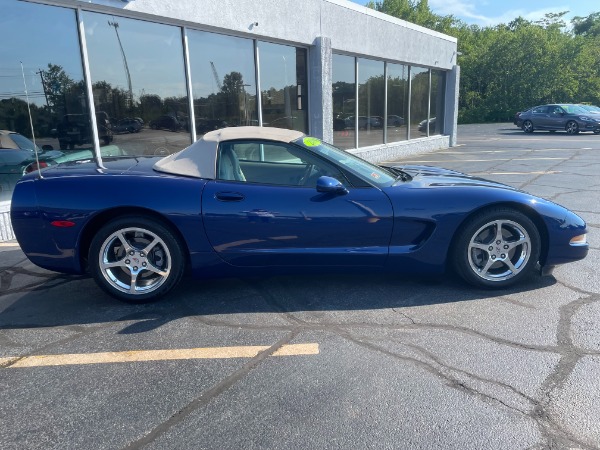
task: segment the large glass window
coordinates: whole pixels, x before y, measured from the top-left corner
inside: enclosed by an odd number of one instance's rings
[[[333,141],[336,146],[343,149],[353,148],[356,147],[355,123],[354,119],[356,112],[355,57],[352,57],[334,54],[332,59],[333,81],[332,87],[333,105],[333,124],[334,134]]]
[[[15,183],[25,172],[35,169],[35,155],[28,106],[30,110],[36,144],[40,149],[39,158],[42,167],[62,154],[59,149],[68,149],[70,142],[76,141],[87,147],[91,146],[91,132],[78,36],[75,10],[8,0],[0,0],[0,28],[7,39],[0,48],[0,202],[10,200]],[[77,118],[77,125],[70,124],[71,120]]]
[[[387,80],[388,90],[387,99],[388,103],[387,118],[387,142],[393,142],[402,141],[407,139],[407,128],[406,123],[409,103],[408,98],[409,87],[408,72],[408,66],[399,64],[388,64],[387,69]]]
[[[429,69],[412,66],[410,71],[411,85],[410,121],[410,139],[427,136],[429,97]]]
[[[85,29],[94,99],[101,144],[112,144],[107,148],[101,148],[102,155],[161,155],[175,152],[190,144],[189,108],[185,75],[181,29],[177,27],[84,11],[83,18]]]
[[[431,87],[430,110],[429,135],[439,135],[443,133],[444,114],[445,106],[444,98],[445,92],[445,72],[437,70],[431,70]]]
[[[383,143],[383,136],[385,95],[384,74],[384,63],[380,61],[369,60],[360,58],[357,62],[358,64],[358,80],[359,84],[358,89],[358,123],[359,131],[358,138],[360,147],[375,145]]]
[[[231,126],[258,125],[254,54],[254,46],[252,40],[198,31],[188,31],[189,52],[195,115],[196,131],[198,137],[211,130]]]
[[[307,84],[306,53],[305,49],[270,43],[260,42],[258,44],[260,63],[260,76],[262,112],[263,125],[273,127],[292,129],[308,133],[307,118]]]

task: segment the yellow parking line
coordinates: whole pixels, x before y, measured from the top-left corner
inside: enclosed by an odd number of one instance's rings
[[[237,346],[235,347],[218,347],[183,349],[161,350],[142,350],[118,352],[85,353],[77,354],[37,355],[22,357],[6,357],[0,358],[0,367],[14,368],[73,365],[96,364],[135,362],[171,360],[204,359],[251,358],[270,348],[270,346]],[[305,344],[292,344],[284,345],[272,354],[275,356],[315,355],[320,353],[318,343],[307,343]]]
[[[19,247],[19,244],[15,242],[0,242],[0,247]]]

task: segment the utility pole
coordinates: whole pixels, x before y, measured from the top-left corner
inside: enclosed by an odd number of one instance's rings
[[[38,74],[39,74],[41,79],[41,82],[43,89],[45,97],[46,103],[49,107],[51,106],[48,100],[48,96],[47,91],[45,80],[43,75],[44,75],[45,72],[40,68],[38,72],[35,73]]]

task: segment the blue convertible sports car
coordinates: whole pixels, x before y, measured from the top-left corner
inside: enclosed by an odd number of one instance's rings
[[[540,270],[547,271],[555,265],[583,259],[588,251],[585,221],[563,207],[504,185],[443,169],[421,166],[379,167],[299,132],[273,128],[239,127],[212,131],[188,148],[164,158],[131,158],[106,161],[101,169],[94,162],[61,164],[24,177],[15,188],[12,203],[12,222],[20,246],[32,262],[44,268],[65,273],[91,273],[100,287],[115,297],[130,302],[145,302],[157,299],[175,287],[187,270],[197,277],[268,272],[363,268],[411,273],[441,273],[451,268],[469,283],[489,288],[510,286]]]

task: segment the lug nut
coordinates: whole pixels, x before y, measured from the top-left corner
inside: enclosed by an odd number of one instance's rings
[[[146,261],[145,263],[144,261],[142,264],[143,267],[146,267],[147,265]]]
[[[487,249],[490,251],[493,251],[493,246],[491,246]]]
[[[146,256],[144,252],[140,252],[140,257],[145,257]]]
[[[135,265],[133,268],[134,271],[137,271],[138,269],[137,265],[136,267]]]
[[[504,245],[504,249],[508,249],[510,247],[508,245]]]
[[[505,254],[501,254],[501,258],[505,258],[507,256]]]
[[[496,244],[500,245],[498,244],[501,244],[501,242],[502,241],[498,240],[497,239]]]
[[[125,261],[126,264],[130,264],[130,260],[128,259],[126,260]]]
[[[136,253],[132,250],[132,251],[129,252],[129,255],[132,256]]]
[[[496,255],[492,255],[491,258],[493,260],[495,260],[496,259]]]

